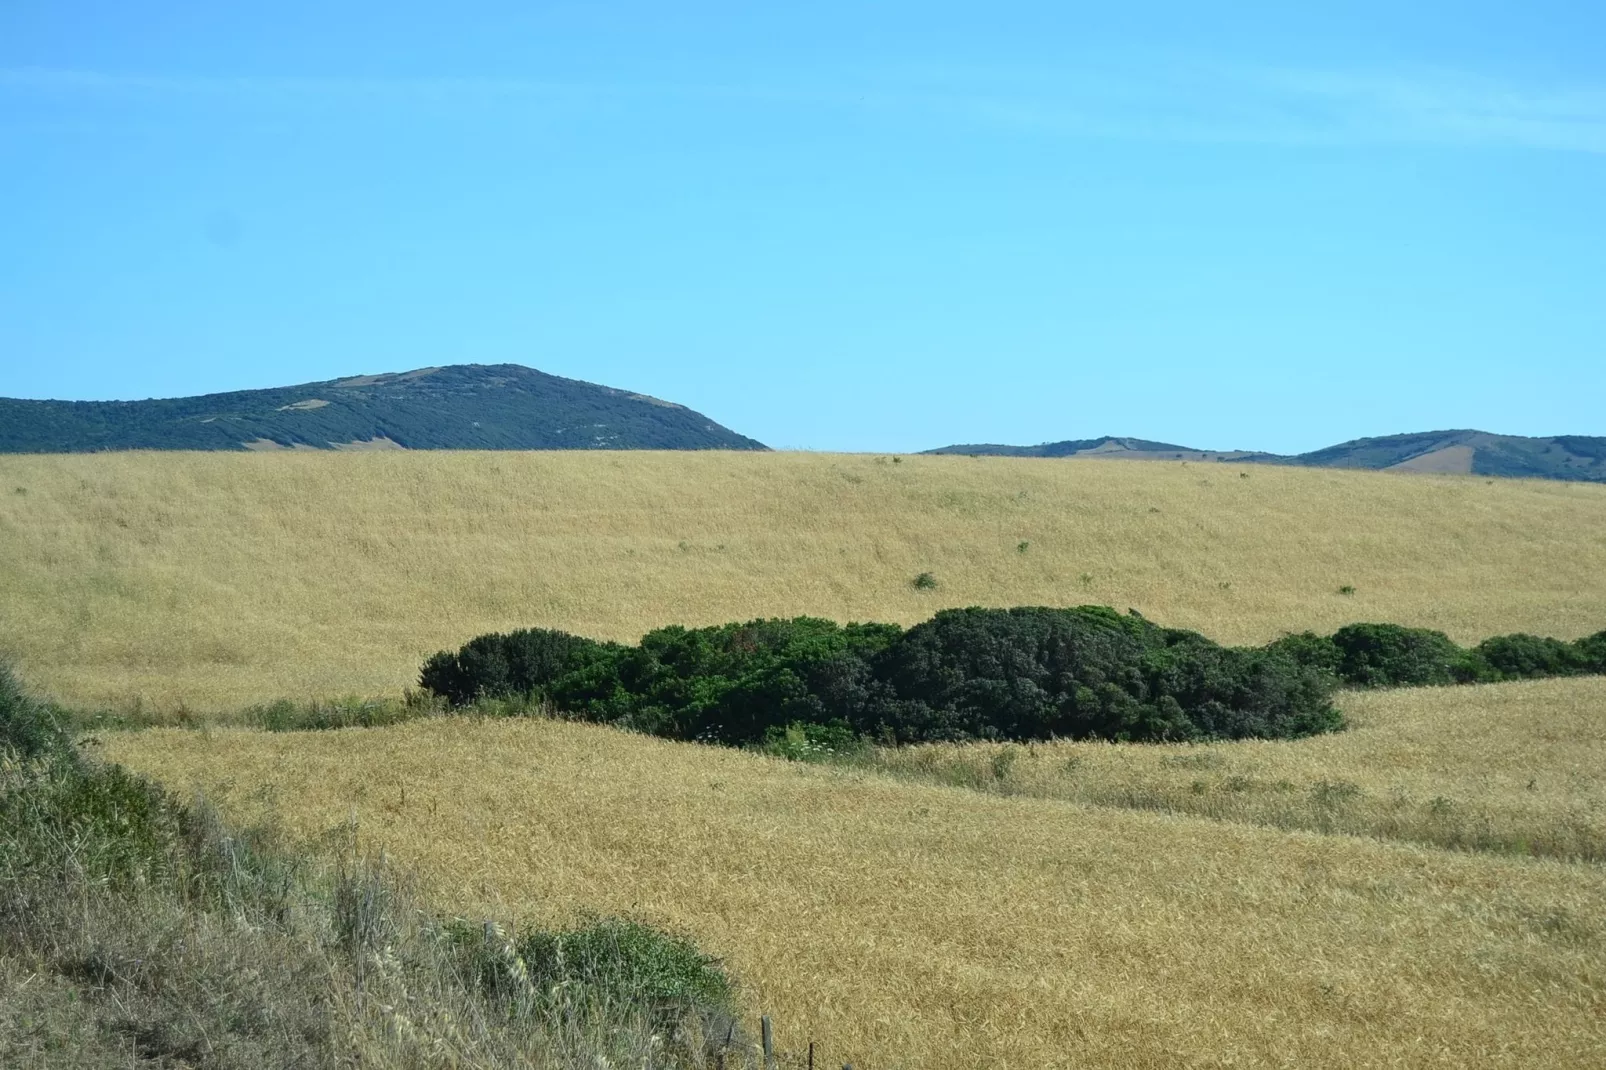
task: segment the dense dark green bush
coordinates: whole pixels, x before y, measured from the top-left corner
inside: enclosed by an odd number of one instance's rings
[[[1134,614],[1123,616],[1106,607],[948,610],[912,629],[876,663],[876,676],[888,689],[857,714],[860,728],[890,742],[980,739],[1100,738],[1138,741],[1297,735],[1338,727],[1329,699],[1332,683],[1280,653],[1223,648],[1194,633],[1161,628]]]
[[[1269,644],[1266,649],[1288,657],[1300,664],[1339,679],[1344,659],[1341,651],[1331,638],[1307,631],[1288,635]]]
[[[537,691],[565,713],[673,738],[778,747],[794,733],[805,743],[834,732],[901,742],[976,739],[1096,738],[1149,740],[1301,735],[1338,726],[1329,698],[1333,681],[1280,652],[1225,649],[1194,633],[1170,630],[1101,607],[949,610],[906,633],[893,625],[839,624],[820,619],[764,620],[699,629],[671,627],[651,632],[634,648],[611,647],[595,657],[551,661],[567,670],[538,680],[504,669],[506,636],[481,636],[456,655],[437,655],[426,668],[422,683],[457,700]]]
[[[1606,674],[1606,630],[1578,640],[1574,644],[1584,672],[1595,674]]]
[[[578,673],[555,682],[551,692],[555,703],[584,716],[674,738],[741,744],[762,741],[767,730],[797,722],[849,721],[873,686],[868,663],[902,633],[896,625],[837,623],[815,618],[761,620],[697,629],[670,627],[648,633],[637,647],[621,653],[616,662],[617,680],[604,680],[602,672]]]
[[[1266,647],[1355,687],[1397,687],[1492,682],[1606,672],[1606,632],[1572,642],[1520,633],[1490,638],[1468,651],[1441,633],[1386,624],[1354,624],[1341,629],[1330,638],[1308,632],[1285,636]]]
[[[1518,633],[1488,639],[1471,650],[1471,656],[1492,672],[1492,679],[1512,679],[1573,675],[1589,670],[1585,653],[1580,645],[1550,638]]]
[[[821,619],[765,620],[694,629],[675,626],[652,631],[635,648],[599,643],[547,630],[480,636],[455,654],[439,653],[425,665],[421,683],[458,704],[488,699],[537,698],[567,714],[673,738],[748,745],[798,757],[850,751],[864,738],[890,742],[1079,738],[1142,741],[1296,737],[1335,729],[1342,723],[1330,700],[1334,687],[1399,687],[1484,682],[1606,671],[1606,631],[1572,643],[1521,634],[1495,637],[1468,651],[1438,631],[1375,623],[1350,624],[1330,636],[1292,634],[1258,649],[1223,647],[1194,632],[1163,628],[1134,613],[1086,607],[946,610],[906,632],[892,625],[838,624]]]
[[[1474,681],[1487,676],[1472,656],[1441,632],[1391,624],[1361,623],[1341,627],[1331,638],[1340,655],[1337,676],[1348,685],[1364,687],[1396,687],[1441,685]]]
[[[546,629],[525,629],[506,634],[494,633],[478,636],[455,653],[444,651],[431,657],[421,670],[420,685],[460,706],[482,698],[522,697],[537,701],[548,697],[547,689],[557,678],[612,659],[621,648],[613,644]]]
[[[675,738],[744,743],[760,741],[768,728],[800,722],[822,723],[844,719],[868,687],[868,660],[902,632],[896,625],[840,625],[824,619],[800,618],[793,620],[762,620],[697,629],[674,626],[652,631],[634,648],[592,642],[558,632],[534,631],[477,637],[455,654],[443,652],[426,662],[420,684],[460,705],[484,698],[528,696],[547,700],[569,714]]]

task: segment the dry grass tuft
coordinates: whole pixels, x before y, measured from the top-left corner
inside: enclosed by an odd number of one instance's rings
[[[544,917],[598,910],[631,914],[690,933],[746,981],[753,1010],[775,1014],[786,1047],[817,1039],[826,1065],[890,1067],[1433,1066],[1600,1066],[1606,1052],[1606,871],[1594,866],[1466,853],[978,792],[622,734],[607,728],[547,721],[435,719],[394,727],[305,734],[161,730],[108,737],[112,756],[178,786],[218,786],[227,808],[246,815],[272,797],[295,831],[313,836],[359,812],[366,835],[418,870],[429,901],[461,913]]]
[[[655,626],[801,614],[914,623],[942,606],[1106,603],[1228,642],[1262,642],[1282,632],[1373,619],[1442,628],[1464,642],[1515,629],[1571,637],[1606,628],[1606,486],[1264,467],[1246,481],[1220,465],[985,458],[712,453],[418,453],[130,454],[0,457],[0,640],[34,684],[71,704],[215,711],[275,700],[395,694],[412,681],[423,656],[488,630],[540,625],[628,641]],[[928,571],[941,579],[936,589],[916,589],[910,579]]]

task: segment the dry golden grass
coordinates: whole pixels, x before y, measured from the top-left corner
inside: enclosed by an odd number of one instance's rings
[[[33,684],[69,702],[219,710],[268,699],[394,693],[412,681],[422,657],[487,630],[541,624],[626,641],[655,626],[798,614],[914,622],[947,605],[1107,603],[1229,642],[1264,641],[1282,632],[1373,619],[1443,628],[1463,641],[1519,629],[1570,637],[1606,628],[1606,486],[1258,467],[997,458],[705,453],[138,454],[0,457],[0,651],[14,655]],[[915,591],[909,581],[926,570],[939,578],[936,591]]]
[[[1284,828],[1346,833],[1454,847],[1606,862],[1606,676],[1467,687],[1343,693],[1338,700],[1352,727],[1338,734],[1297,741],[1240,741],[1198,745],[1129,746],[1095,743],[938,745],[876,750],[870,762],[884,772],[1004,793],[1205,816]]]
[[[298,833],[314,837],[358,814],[367,840],[416,868],[440,907],[496,917],[623,911],[689,931],[748,981],[752,1010],[776,1014],[785,1045],[821,1040],[826,1064],[885,1067],[1208,1066],[1596,1066],[1606,1062],[1606,867],[1559,858],[1601,858],[1606,681],[1576,681],[1344,696],[1355,730],[1316,740],[1192,747],[929,748],[880,758],[882,771],[807,766],[557,722],[448,719],[342,732],[160,731],[105,736],[109,755],[181,788],[203,788],[242,819],[271,807]],[[1235,643],[1367,619],[1440,627],[1464,642],[1515,629],[1572,637],[1606,628],[1606,486],[1213,465],[770,454],[137,454],[0,458],[0,641],[33,684],[71,703],[227,709],[262,700],[398,692],[426,654],[487,630],[539,624],[628,641],[653,626],[799,614],[915,622],[946,605],[1107,603]],[[1557,856],[1442,851],[1423,842]],[[941,585],[923,593],[909,581],[928,570]]]
[[[590,910],[627,912],[691,932],[747,980],[752,1011],[775,1014],[784,1046],[819,1040],[826,1066],[851,1058],[858,1068],[1276,1066],[1596,1067],[1606,1061],[1606,872],[1599,867],[1440,850],[943,787],[556,722],[441,719],[388,728],[293,734],[160,730],[108,737],[109,755],[179,787],[204,788],[242,816],[274,801],[294,831],[315,836],[357,814],[367,842],[420,869],[427,896],[467,915],[543,917]]]

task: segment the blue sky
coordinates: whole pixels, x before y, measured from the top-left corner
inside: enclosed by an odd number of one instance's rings
[[[1606,8],[1584,3],[1119,4],[371,3],[287,0],[257,5],[9,0],[0,7],[0,395],[94,399],[197,394],[455,362],[510,362],[675,399],[774,446],[876,451],[1127,434],[1207,447],[1300,451],[1363,435],[1468,425],[1502,432],[1606,434]]]

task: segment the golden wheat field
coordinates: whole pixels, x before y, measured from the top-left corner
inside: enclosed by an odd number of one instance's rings
[[[1301,740],[1246,740],[1194,745],[1131,746],[1094,742],[939,745],[876,749],[870,761],[882,772],[991,791],[1111,806],[1190,814],[1290,829],[1348,833],[1451,847],[1606,863],[1606,676],[1477,686],[1342,693],[1338,701],[1350,728],[1340,733]]]
[[[202,790],[242,820],[269,814],[310,839],[357,816],[364,843],[416,871],[429,904],[472,917],[541,920],[617,911],[685,931],[732,966],[750,1013],[775,1016],[783,1049],[818,1042],[822,1064],[860,1067],[1597,1066],[1606,1058],[1606,680],[1580,679],[1341,696],[1351,731],[1304,741],[1144,747],[1064,743],[880,750],[861,766],[813,766],[554,721],[430,718],[390,728],[277,734],[224,728],[103,734],[106,755],[182,790]],[[1201,464],[785,454],[263,454],[124,454],[0,458],[0,646],[40,690],[73,704],[226,711],[257,701],[398,693],[428,653],[491,629],[539,625],[629,641],[654,626],[800,614],[913,623],[948,605],[1106,603],[1234,643],[1368,619],[1440,627],[1464,642],[1516,629],[1572,637],[1606,628],[1606,486]]]
[[[220,710],[269,699],[396,693],[411,682],[423,656],[487,630],[539,625],[629,641],[654,626],[800,614],[913,623],[948,605],[1105,603],[1229,642],[1261,642],[1284,632],[1374,619],[1441,628],[1463,641],[1520,629],[1570,638],[1606,627],[1606,486],[1253,466],[983,458],[714,453],[467,453],[123,454],[0,457],[0,647],[38,688],[72,704]],[[916,591],[910,580],[929,570],[940,586]]]
[[[545,918],[589,911],[626,912],[691,933],[743,979],[750,1011],[775,1015],[781,1045],[796,1051],[813,1038],[827,1066],[851,1059],[862,1070],[928,1067],[1594,1067],[1606,1060],[1606,870],[1596,866],[1461,852],[968,790],[622,734],[609,728],[536,720],[436,719],[383,729],[312,733],[161,730],[108,736],[110,756],[182,788],[204,790],[241,816],[272,808],[298,833],[314,837],[356,815],[364,842],[418,868],[429,898],[468,917]]]

